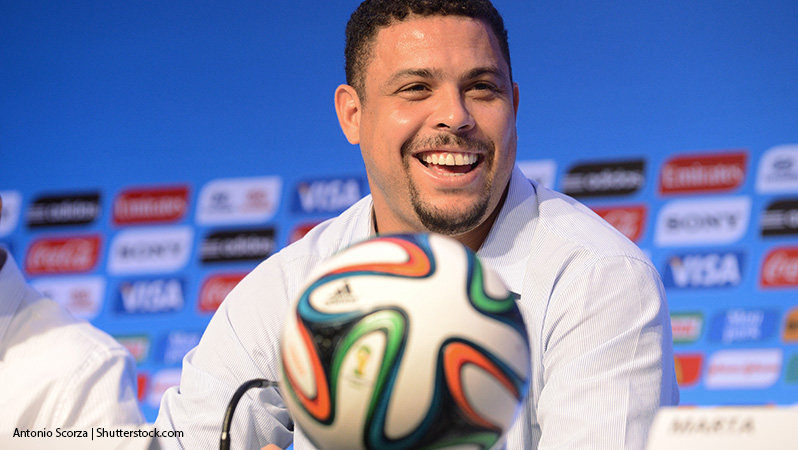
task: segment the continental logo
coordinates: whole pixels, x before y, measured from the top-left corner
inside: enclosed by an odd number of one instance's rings
[[[664,163],[660,175],[659,192],[664,195],[727,192],[739,188],[745,181],[747,153],[741,150],[721,154],[685,155],[672,158]]]
[[[760,279],[761,286],[767,288],[798,287],[798,247],[790,246],[792,247],[780,247],[770,250],[765,257],[761,270]]]
[[[633,242],[638,242],[642,235],[646,223],[647,207],[644,205],[636,205],[632,206],[606,207],[595,207],[591,209]]]
[[[66,225],[85,225],[96,221],[100,214],[100,192],[92,192],[70,195],[53,195],[43,196],[36,198],[27,210],[27,224],[29,228]]]
[[[707,371],[704,384],[707,389],[764,389],[773,386],[780,376],[783,360],[783,354],[781,349],[734,349],[716,351],[709,359]]]
[[[562,185],[563,193],[575,197],[619,196],[632,194],[638,191],[643,187],[645,180],[645,161],[641,159],[598,163],[587,163],[573,166],[564,177]]]
[[[189,190],[187,186],[136,188],[124,190],[115,198],[113,206],[113,221],[115,225],[125,225],[155,223],[168,223],[180,221],[187,213],[189,202]]]
[[[203,281],[200,292],[198,306],[199,311],[203,313],[211,313],[216,311],[223,301],[232,290],[246,275],[246,273],[231,273],[227,274],[217,274],[209,276]]]
[[[704,318],[702,313],[677,313],[671,314],[672,335],[674,344],[687,344],[696,342],[699,338],[701,334],[703,326]]]
[[[698,381],[701,375],[702,366],[704,357],[703,354],[697,353],[693,353],[689,354],[675,354],[674,359],[676,376],[678,385],[681,387],[689,387],[695,385]]]
[[[791,343],[798,342],[798,308],[792,308],[788,313],[785,320],[785,324],[783,334],[783,338],[784,342]]]
[[[27,273],[32,275],[78,273],[92,271],[96,266],[99,259],[101,240],[99,235],[47,238],[41,238],[33,242],[27,251],[25,264]]]
[[[144,404],[152,408],[159,408],[163,394],[170,388],[180,384],[181,372],[181,368],[168,368],[156,372],[151,378],[145,399]]]
[[[359,177],[350,177],[346,178],[336,178],[311,180],[298,183],[295,192],[292,208],[293,212],[308,214],[338,214],[362,198],[367,191],[367,185],[365,180]]]
[[[779,236],[794,235],[798,234],[798,199],[791,199],[789,200],[776,201],[769,204],[763,215],[761,222],[761,236]]]
[[[202,263],[258,261],[265,259],[272,254],[275,248],[275,230],[271,227],[261,229],[252,229],[216,232],[212,233],[205,238],[201,245],[200,253]]]

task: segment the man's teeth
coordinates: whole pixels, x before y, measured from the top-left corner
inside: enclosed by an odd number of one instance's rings
[[[429,164],[455,166],[470,165],[477,162],[478,156],[474,154],[466,154],[458,153],[454,154],[450,153],[432,153],[424,156],[424,162]]]

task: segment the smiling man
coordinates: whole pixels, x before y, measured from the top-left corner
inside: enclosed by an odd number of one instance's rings
[[[163,440],[166,448],[205,448],[217,443],[223,411],[235,389],[251,378],[278,379],[279,337],[290,304],[311,270],[336,252],[378,233],[435,232],[451,236],[477,251],[483,262],[494,269],[517,298],[531,341],[531,390],[505,440],[506,448],[642,448],[658,407],[678,403],[668,309],[659,275],[641,251],[608,224],[579,203],[527,180],[515,165],[519,90],[512,78],[509,48],[502,18],[488,0],[367,0],[354,12],[346,29],[346,83],[335,90],[335,106],[342,129],[349,142],[360,146],[372,192],[338,217],[317,226],[303,238],[262,263],[232,291],[214,316],[199,345],[185,357],[180,387],[169,390],[164,396],[156,426],[184,431],[184,440]],[[270,443],[285,447],[293,441],[297,449],[314,448],[299,428],[295,428],[278,389],[267,389],[245,396],[238,408],[232,431],[234,447],[258,448]]]

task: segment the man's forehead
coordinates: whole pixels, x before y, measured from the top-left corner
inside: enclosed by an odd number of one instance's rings
[[[498,40],[489,25],[482,20],[463,16],[409,16],[406,20],[395,21],[379,30],[374,39],[369,60],[369,67],[376,59],[382,64],[400,61],[411,65],[415,62],[436,64],[438,58],[445,54],[447,48],[451,47],[454,51],[449,55],[471,54],[484,61],[481,65],[508,67],[500,48]]]

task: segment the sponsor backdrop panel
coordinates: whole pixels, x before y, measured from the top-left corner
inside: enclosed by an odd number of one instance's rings
[[[179,381],[182,358],[198,341],[210,317],[227,294],[255,265],[369,192],[358,148],[346,144],[332,108],[332,92],[343,80],[343,27],[357,1],[238,2],[234,5],[179,0],[171,2],[13,2],[0,14],[0,82],[4,87],[0,103],[0,244],[10,249],[34,287],[116,337],[132,352],[139,366],[139,397],[148,419],[154,420],[162,392]],[[790,1],[728,3],[720,0],[607,5],[568,1],[554,3],[496,0],[509,28],[514,80],[520,85],[519,163],[528,177],[580,199],[645,250],[662,276],[670,306],[683,404],[798,404],[798,98],[798,3]]]

